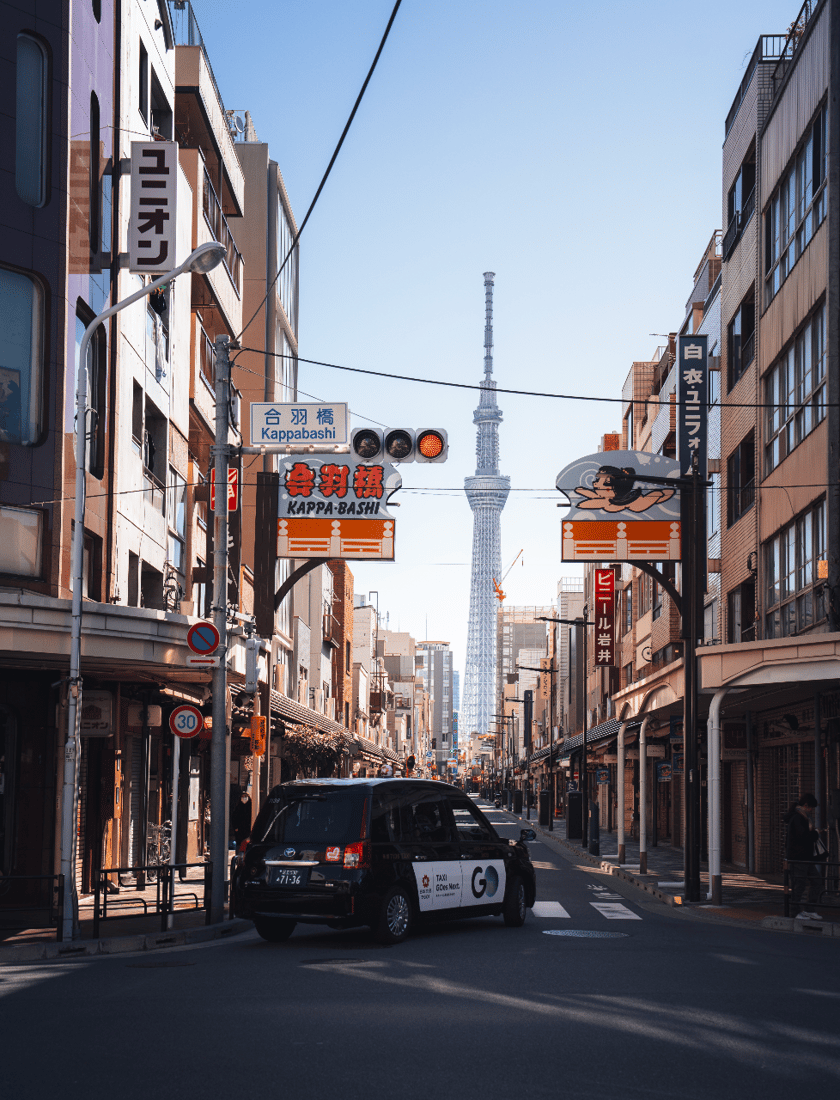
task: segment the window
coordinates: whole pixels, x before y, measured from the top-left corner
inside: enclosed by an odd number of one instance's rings
[[[728,526],[732,525],[747,511],[753,506],[755,495],[755,474],[754,433],[750,432],[729,458],[727,464],[727,518]]]
[[[744,228],[754,212],[755,204],[755,148],[753,144],[737,175],[728,193],[727,200],[727,227],[722,244],[722,257],[725,262],[732,253]]]
[[[89,160],[89,209],[90,215],[89,228],[90,250],[93,257],[97,257],[101,249],[101,216],[102,212],[100,179],[101,173],[100,109],[98,98],[95,93],[91,92],[90,99],[90,137]]]
[[[153,136],[159,137],[166,140],[171,140],[173,135],[173,118],[171,109],[153,67],[151,71],[150,104],[151,110],[151,128]]]
[[[817,580],[817,563],[826,558],[825,503],[820,502],[782,530],[764,545],[764,559],[766,586],[765,593],[766,610],[764,628],[766,638],[790,636],[806,630],[825,617],[827,613],[824,589]]]
[[[719,524],[720,502],[720,476],[717,472],[709,475],[709,485],[707,489],[707,536],[710,537],[718,531]]]
[[[40,284],[31,276],[0,267],[0,314],[3,318],[3,354],[0,363],[0,442],[31,446],[38,442],[41,434],[43,361],[44,299]]]
[[[139,110],[144,122],[148,122],[149,71],[148,56],[146,49],[141,41],[139,46],[138,101]]]
[[[715,642],[719,640],[718,625],[718,601],[716,599],[704,607],[704,632],[703,636],[706,642]]]
[[[826,309],[823,304],[817,311],[767,375],[764,386],[765,416],[765,475],[771,472],[811,431],[825,416],[826,351],[825,344]]]
[[[456,834],[459,841],[491,841],[495,839],[489,826],[481,817],[469,799],[454,797],[451,803],[455,821]]]
[[[727,330],[728,346],[728,384],[729,390],[737,383],[754,358],[755,346],[755,306],[753,290],[744,301],[743,301],[729,325]]]
[[[0,573],[39,578],[42,574],[42,537],[43,517],[41,513],[32,509],[0,506]]]
[[[299,248],[296,244],[294,250],[282,271],[278,284],[278,294],[291,329],[296,335],[298,326],[298,258]],[[295,233],[290,215],[287,211],[281,194],[279,195],[277,216],[277,256],[278,268],[283,264],[291,248]]]
[[[169,532],[168,539],[168,561],[182,576],[185,572],[186,500],[186,481],[174,468],[170,467],[167,489],[167,512]]]
[[[745,582],[729,593],[728,600],[728,635],[727,639],[729,643],[747,642],[755,640],[755,584],[753,579]]]
[[[139,383],[135,380],[133,384],[132,419],[132,440],[134,447],[135,453],[140,454],[142,446],[143,430],[143,390]]]
[[[163,574],[146,562],[141,562],[140,585],[141,607],[160,610],[165,610],[163,596]]]
[[[88,412],[86,425],[85,468],[100,480],[104,474],[105,430],[106,422],[106,388],[107,358],[105,325],[99,325],[92,335],[88,347],[87,364],[88,368],[87,389],[87,400]],[[77,377],[80,365],[81,342],[87,326],[93,319],[93,313],[79,299],[76,314],[75,361]]]
[[[15,141],[15,182],[17,194],[22,201],[34,207],[43,207],[47,199],[47,145],[48,123],[48,60],[46,50],[39,40],[29,34],[18,34],[17,39]]]
[[[633,681],[633,664],[630,662],[624,666],[623,671],[624,686],[627,687],[631,685]]]
[[[139,597],[140,557],[129,550],[128,558],[127,606],[135,607],[140,606]]]
[[[823,220],[826,212],[826,110],[824,106],[807,132],[797,153],[792,159],[765,214],[765,305],[773,298]]]
[[[625,634],[632,630],[633,620],[633,593],[632,583],[627,585],[623,590],[623,613],[624,611],[622,633]]]

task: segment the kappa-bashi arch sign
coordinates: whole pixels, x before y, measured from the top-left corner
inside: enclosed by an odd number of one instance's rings
[[[582,457],[569,464],[557,475],[556,486],[569,500],[570,510],[562,519],[561,559],[565,562],[632,562],[677,561],[681,559],[680,466],[676,460],[647,452],[625,450],[601,452]]]

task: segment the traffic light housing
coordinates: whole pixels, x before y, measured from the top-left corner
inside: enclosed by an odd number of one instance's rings
[[[367,461],[402,463],[413,462],[444,462],[448,456],[448,435],[443,429],[432,428],[417,431],[409,428],[381,429],[370,427],[360,427],[351,432],[351,453]]]

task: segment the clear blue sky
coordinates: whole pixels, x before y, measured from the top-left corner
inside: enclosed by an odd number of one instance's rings
[[[336,166],[301,240],[300,352],[303,357],[415,376],[479,383],[483,356],[483,271],[495,270],[495,376],[499,387],[617,397],[633,360],[649,358],[663,334],[681,325],[696,266],[713,231],[721,226],[721,153],[726,115],[760,33],[784,33],[799,12],[799,0],[709,0],[701,9],[675,2],[569,4],[547,0],[404,0],[389,41]],[[226,108],[251,111],[257,131],[280,164],[297,217],[302,220],[361,85],[394,5],[385,0],[193,0]],[[392,628],[451,642],[462,678],[468,614],[472,517],[461,487],[475,465],[474,392],[379,379],[300,365],[300,390],[324,400],[347,400],[356,414],[395,427],[445,427],[451,456],[444,465],[405,465],[400,495],[395,565],[352,563],[358,593],[375,590]],[[572,458],[595,451],[603,433],[620,427],[620,407],[502,395],[501,466],[514,487],[502,517],[502,562],[525,550],[504,588],[516,604],[550,603],[560,578],[577,570],[560,562],[556,475]]]

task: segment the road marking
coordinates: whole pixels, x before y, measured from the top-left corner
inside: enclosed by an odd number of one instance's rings
[[[642,918],[636,914],[631,912],[625,905],[616,903],[603,903],[591,902],[590,904],[600,913],[608,919],[641,920]]]
[[[571,919],[570,915],[566,910],[559,902],[549,901],[536,901],[532,907],[532,911],[535,917],[555,919],[559,918],[564,919]]]

